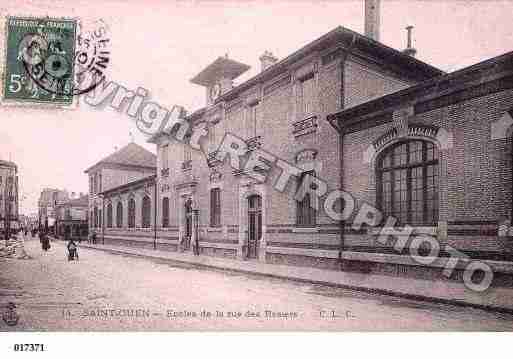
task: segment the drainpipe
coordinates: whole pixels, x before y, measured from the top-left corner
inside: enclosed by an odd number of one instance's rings
[[[340,165],[340,170],[339,174],[340,178],[340,190],[343,191],[344,170],[343,152],[344,132],[339,132],[339,143]],[[345,241],[345,220],[341,218],[340,223],[340,234],[339,255],[339,259],[340,269],[343,270],[343,264],[342,253],[344,249]]]
[[[511,187],[512,195],[511,208],[510,223],[510,227],[508,230],[508,235],[512,235],[510,233],[511,228],[513,228],[513,135],[512,133],[511,140],[511,155],[512,163],[511,167],[512,173]]]
[[[157,179],[155,176],[154,189],[154,250],[158,249],[157,248],[157,206],[158,208],[157,201]]]
[[[343,149],[345,130],[340,124],[334,123],[332,121],[336,122],[336,119],[330,121],[333,127],[338,131],[339,135],[339,149],[340,163],[339,172],[340,184],[339,186],[341,191],[345,190],[343,184],[344,178],[344,162],[343,157],[344,153]],[[344,73],[346,59],[354,47],[356,43],[356,35],[353,35],[351,42],[345,51],[340,63],[341,71],[341,87],[340,91],[341,101],[341,107],[343,110],[345,103]],[[344,250],[345,244],[345,225],[346,223],[344,219],[341,219],[339,223],[340,229],[339,257],[340,270],[343,270],[344,263],[342,258],[342,254]]]
[[[104,203],[105,197],[103,194],[102,199],[102,245],[104,245],[105,229],[105,208]]]

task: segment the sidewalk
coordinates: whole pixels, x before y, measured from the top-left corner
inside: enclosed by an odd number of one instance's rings
[[[254,261],[244,261],[222,258],[212,257],[204,255],[197,256],[187,253],[171,252],[147,249],[84,243],[80,247],[106,251],[114,253],[161,259],[204,267],[213,268],[285,279],[367,292],[373,294],[384,294],[416,300],[422,300],[440,303],[464,306],[513,314],[513,288],[491,288],[483,293],[474,292],[466,288],[462,282],[452,281],[435,281],[379,275],[318,269],[314,268],[262,263]]]

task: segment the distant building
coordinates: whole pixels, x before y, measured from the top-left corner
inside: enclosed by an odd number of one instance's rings
[[[56,235],[60,237],[79,238],[83,239],[87,238],[88,230],[88,211],[89,203],[87,194],[80,197],[71,199],[68,201],[61,204],[57,205],[55,210],[56,214]]]
[[[18,219],[19,211],[18,184],[18,177],[17,166],[15,163],[8,161],[0,160],[0,228],[4,229],[8,224],[10,228],[16,228]],[[8,219],[9,223],[6,223]]]
[[[108,234],[114,234],[114,228],[122,235],[139,230],[145,233],[147,216],[141,214],[141,207],[151,208],[153,201],[153,183],[156,172],[156,155],[134,143],[129,144],[90,167],[85,172],[89,177],[89,230],[104,235],[106,226]]]
[[[38,213],[39,223],[43,228],[47,225],[50,227],[54,225],[55,219],[56,218],[55,211],[56,206],[65,202],[69,200],[69,196],[67,190],[62,190],[50,188],[45,188],[41,193],[40,197],[38,201]]]

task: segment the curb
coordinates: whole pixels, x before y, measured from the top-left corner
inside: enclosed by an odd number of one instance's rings
[[[144,254],[127,252],[115,249],[83,246],[85,248],[107,252],[117,254],[122,254],[134,257],[157,259],[172,262],[182,263],[198,267],[216,269],[231,272],[241,273],[292,281],[296,282],[322,285],[330,287],[350,290],[372,294],[384,295],[412,300],[429,302],[439,304],[451,305],[461,307],[478,309],[490,312],[494,312],[513,315],[513,308],[502,307],[498,306],[474,303],[456,299],[450,299],[407,293],[384,289],[350,285],[343,284],[320,280],[312,280],[299,277],[289,276],[235,268],[228,268],[210,264],[189,262],[185,260],[166,258]]]

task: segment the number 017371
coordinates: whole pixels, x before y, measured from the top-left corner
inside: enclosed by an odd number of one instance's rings
[[[45,351],[45,349],[44,344],[14,344],[13,349],[16,352],[32,352]]]

